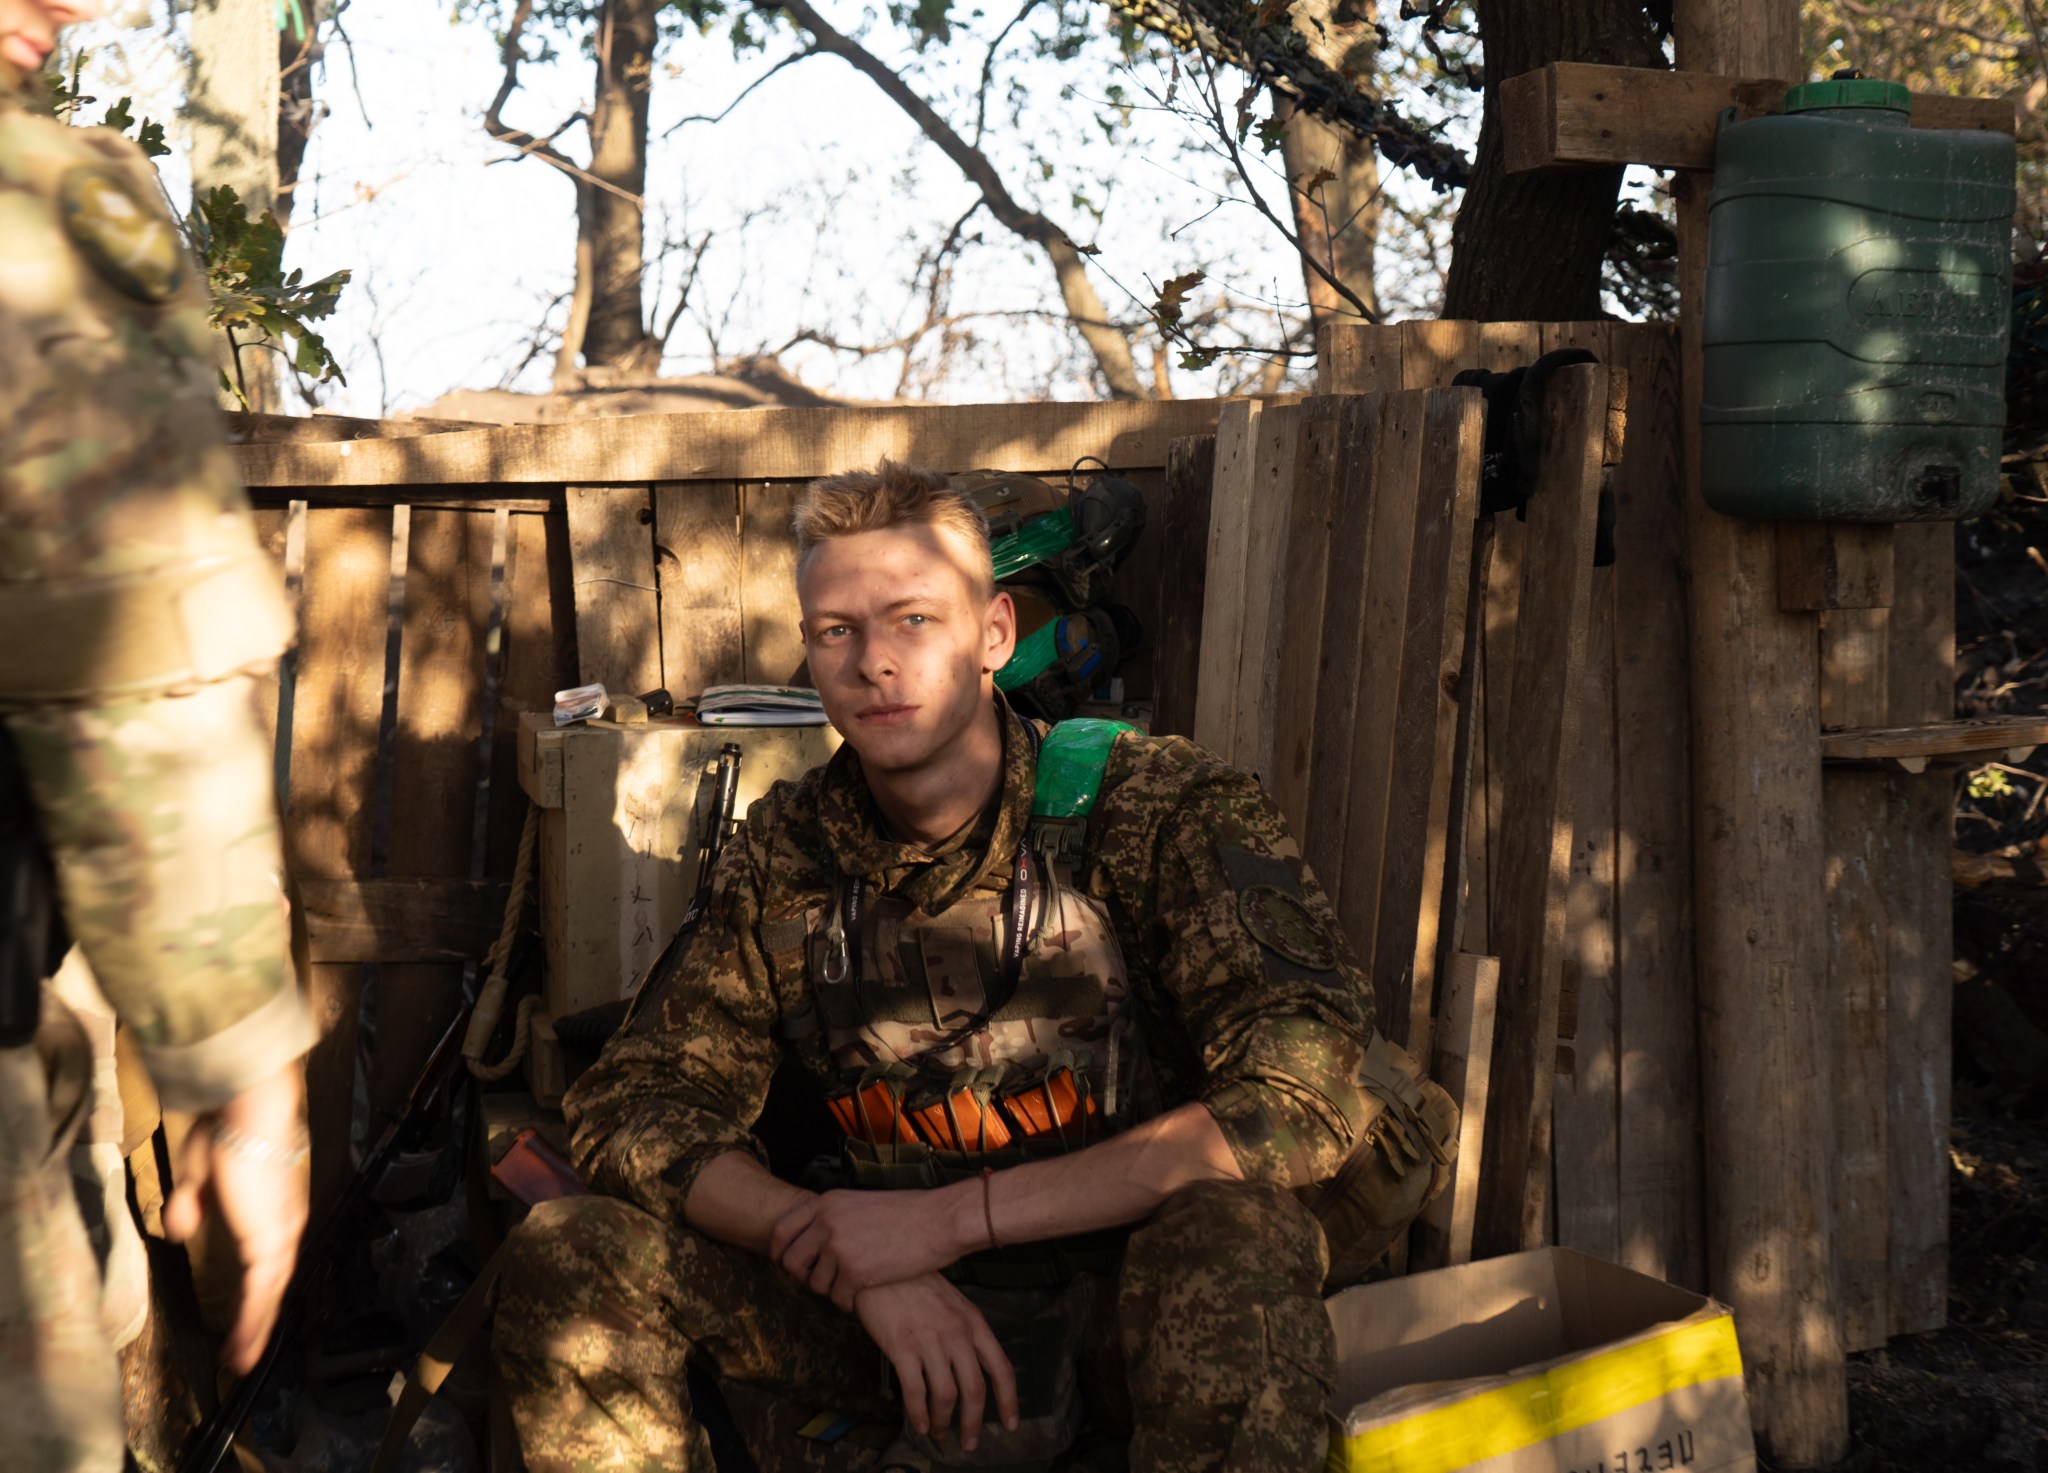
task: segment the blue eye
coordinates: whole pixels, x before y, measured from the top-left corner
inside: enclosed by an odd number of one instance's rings
[[[910,614],[905,616],[904,622],[915,627],[920,626],[928,622],[927,616],[920,614]]]

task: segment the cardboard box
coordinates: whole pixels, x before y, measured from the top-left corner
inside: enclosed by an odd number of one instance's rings
[[[739,816],[776,781],[795,778],[828,758],[839,742],[830,726],[768,728],[704,726],[687,717],[628,724],[596,721],[555,729],[550,713],[523,713],[518,765],[521,786],[543,811],[538,844],[538,888],[546,961],[544,1008],[554,1020],[627,994],[679,926],[696,884],[695,806],[701,774],[727,741],[743,749],[735,813]]]
[[[1352,1288],[1329,1300],[1339,1351],[1329,1473],[1660,1473],[1755,1473],[1755,1449],[1732,1315],[1713,1300],[1568,1249],[1543,1249]]]

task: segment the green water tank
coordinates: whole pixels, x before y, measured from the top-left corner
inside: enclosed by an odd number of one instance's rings
[[[1785,114],[1722,123],[1710,204],[1709,262],[1704,302],[1703,491],[1711,507],[1746,518],[1890,522],[1965,518],[1985,510],[1996,499],[2011,295],[2011,229],[2016,200],[2014,139],[2004,134],[1910,128],[1910,93],[1898,84],[1858,78],[1805,84],[1788,92]]]

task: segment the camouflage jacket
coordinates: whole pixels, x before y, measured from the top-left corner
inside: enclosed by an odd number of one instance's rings
[[[17,73],[0,64],[0,627],[39,629],[41,638],[0,647],[0,705],[96,700],[197,685],[276,657],[290,634],[279,578],[262,553],[214,403],[215,362],[205,283],[168,211],[154,168],[134,144],[108,129],[69,127],[30,109]]]
[[[1367,1115],[1356,1069],[1371,1033],[1371,990],[1279,813],[1254,779],[1184,739],[1127,734],[1115,742],[1092,818],[1080,883],[1108,907],[1130,974],[1133,1006],[1165,1109],[1199,1099],[1217,1119],[1246,1177],[1301,1187],[1329,1178],[1343,1161]],[[884,837],[853,749],[761,798],[720,858],[705,919],[663,994],[638,998],[627,1023],[566,1098],[576,1166],[590,1184],[677,1223],[698,1170],[725,1151],[766,1155],[750,1132],[785,1049],[821,1079],[833,1072],[820,1035],[797,1026],[812,1007],[798,916],[834,899],[841,875],[858,875],[936,916],[977,886],[1007,890],[1011,857],[1030,815],[1036,766],[1021,719],[1004,706],[1005,776],[998,800],[962,841],[932,854]],[[1271,946],[1241,891],[1277,888],[1298,893],[1317,933],[1308,946]]]

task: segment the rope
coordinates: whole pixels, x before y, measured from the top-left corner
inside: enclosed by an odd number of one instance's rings
[[[503,974],[531,891],[538,834],[539,806],[530,804],[525,818],[499,936],[485,956],[486,982],[481,990],[464,1038],[463,1053],[473,1077],[488,1083],[507,1077],[521,1064],[528,1048],[530,1018],[539,1000],[530,995],[520,1000],[515,1015],[512,1044],[504,1058],[492,1064],[484,1058],[504,1007],[510,980]]]

